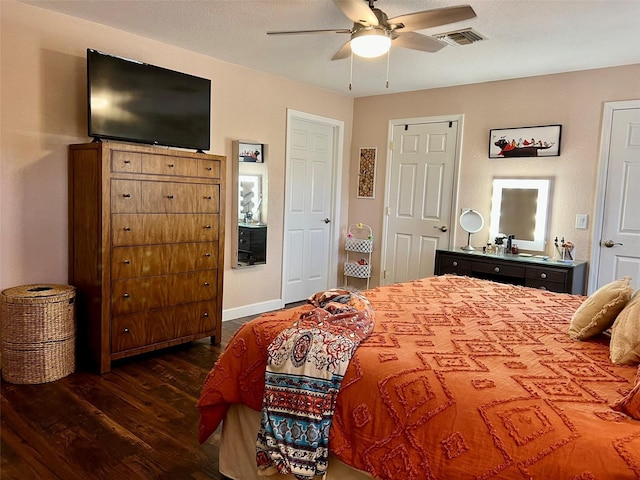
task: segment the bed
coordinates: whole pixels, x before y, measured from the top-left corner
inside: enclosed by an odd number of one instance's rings
[[[330,458],[326,479],[485,479],[640,479],[640,421],[611,406],[634,390],[638,367],[613,365],[609,357],[609,337],[601,334],[588,341],[574,341],[567,333],[571,317],[585,299],[581,296],[561,294],[472,278],[445,275],[363,291],[375,313],[373,332],[357,347],[344,376],[329,434]],[[267,348],[274,338],[313,306],[307,305],[263,315],[240,328],[206,379],[199,401],[201,442],[213,436],[222,421],[220,473],[238,480],[255,479],[255,443],[264,391]]]

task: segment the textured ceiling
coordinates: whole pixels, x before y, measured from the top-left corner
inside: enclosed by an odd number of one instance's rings
[[[435,54],[391,47],[389,87],[385,89],[387,56],[371,60],[355,58],[353,65],[353,89],[349,91],[350,60],[331,61],[331,57],[348,39],[348,35],[331,33],[288,36],[266,36],[267,31],[282,30],[351,28],[352,24],[330,0],[22,0],[22,2],[109,26],[234,63],[356,97],[622,65],[640,62],[640,0],[472,0],[459,2],[440,0],[376,0],[376,6],[392,17],[421,10],[467,3],[474,8],[478,18],[420,31],[428,36],[470,26],[487,39],[467,46],[447,46]]]

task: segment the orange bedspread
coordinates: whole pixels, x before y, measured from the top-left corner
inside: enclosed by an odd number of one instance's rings
[[[610,362],[607,337],[589,342],[574,342],[567,333],[569,319],[584,298],[463,277],[443,276],[364,291],[375,312],[375,328],[370,337],[359,346],[347,370],[338,399],[330,436],[330,450],[341,460],[376,477],[390,480],[488,478],[513,479],[613,479],[640,478],[640,422],[608,407],[632,388],[637,367],[617,367]],[[266,348],[279,331],[289,326],[308,305],[263,316],[241,327],[205,381],[199,406],[201,412],[200,439],[204,442],[221,422],[230,403],[241,403],[260,411],[264,385]]]

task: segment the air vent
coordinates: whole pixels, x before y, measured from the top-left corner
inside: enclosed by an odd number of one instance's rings
[[[436,38],[447,43],[447,44],[457,46],[469,45],[486,39],[487,38],[470,28],[466,28],[468,29],[459,30],[435,35]]]

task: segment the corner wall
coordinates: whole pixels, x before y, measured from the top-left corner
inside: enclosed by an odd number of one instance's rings
[[[385,174],[388,158],[389,121],[395,119],[464,114],[464,123],[459,184],[458,209],[471,208],[480,212],[485,219],[485,228],[473,236],[480,245],[488,240],[493,177],[552,177],[553,181],[546,254],[551,254],[553,236],[562,236],[576,244],[578,260],[590,259],[593,218],[595,204],[603,106],[606,101],[640,99],[640,64],[626,66],[454,87],[361,98],[355,100],[350,186],[349,221],[371,224],[381,246],[385,189]],[[547,125],[562,123],[561,155],[557,157],[508,159],[488,159],[489,129]],[[356,197],[358,172],[358,149],[362,146],[378,146],[375,199],[360,199]],[[379,283],[382,252],[378,248],[374,253],[373,267],[374,285]],[[455,224],[451,222],[450,228],[455,230],[457,248],[465,244],[467,238],[458,223],[456,213]],[[582,231],[574,227],[577,213],[587,213],[589,217],[588,228]]]
[[[251,304],[266,309],[280,301],[282,259],[286,114],[288,108],[340,120],[345,124],[344,147],[346,161],[350,151],[353,99],[232,64],[115,29],[9,0],[0,2],[1,113],[0,122],[0,289],[31,283],[67,283],[67,144],[88,142],[86,120],[86,49],[91,48],[212,79],[212,120],[211,153],[231,156],[233,139],[252,139],[269,145],[269,200],[268,260],[266,265],[240,270],[230,268],[230,243],[226,245],[224,279],[224,310],[231,310]],[[348,161],[344,162],[341,218],[347,223],[348,188]],[[226,204],[226,232],[231,230],[231,188],[227,187]],[[227,165],[227,186],[231,181],[231,167]]]

